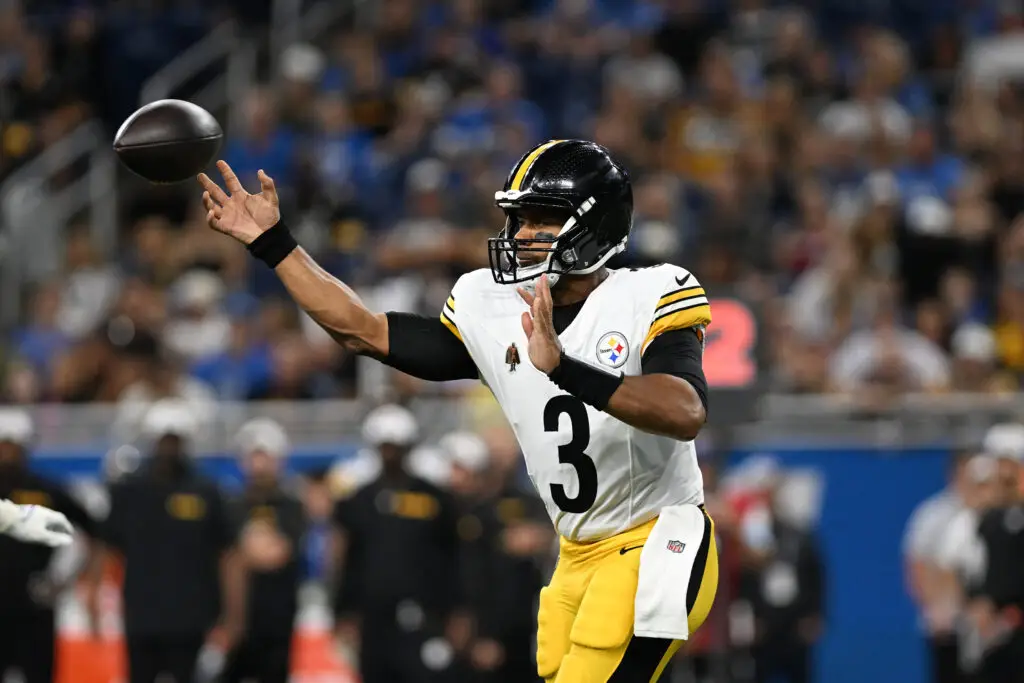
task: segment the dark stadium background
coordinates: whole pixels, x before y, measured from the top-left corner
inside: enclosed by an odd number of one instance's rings
[[[154,397],[171,392],[196,402],[210,416],[198,458],[230,488],[237,480],[229,437],[247,415],[273,415],[286,426],[296,447],[288,467],[296,474],[343,464],[357,452],[360,418],[385,399],[409,402],[421,417],[427,447],[451,427],[474,428],[497,443],[508,438],[488,396],[472,385],[429,386],[342,354],[289,304],[274,277],[203,226],[194,186],[151,188],[118,167],[109,149],[114,129],[139,104],[168,96],[194,100],[216,114],[228,132],[223,154],[249,186],[258,167],[275,177],[292,227],[308,250],[378,308],[438,312],[457,274],[486,263],[484,241],[502,222],[490,199],[522,152],[546,137],[585,136],[609,147],[634,173],[637,217],[626,263],[674,262],[694,270],[715,301],[706,365],[713,387],[711,423],[699,445],[702,462],[734,476],[714,497],[722,511],[764,483],[741,466],[748,455],[773,456],[790,488],[783,496],[792,518],[815,529],[825,556],[827,594],[824,636],[815,649],[816,681],[925,681],[924,649],[903,576],[900,539],[913,506],[942,487],[950,448],[975,444],[991,422],[1021,417],[1024,333],[1024,99],[1015,79],[1024,74],[1024,34],[1017,6],[992,0],[785,3],[768,0],[204,0],[1,0],[0,10],[0,398],[31,407],[38,431],[35,466],[68,481],[101,512],[103,466],[131,452],[139,411]],[[743,680],[742,608],[708,626],[711,649]],[[102,672],[117,652],[84,641],[71,600],[62,655]],[[324,634],[315,543],[311,541],[307,622],[311,632]],[[105,638],[116,644],[116,613]]]

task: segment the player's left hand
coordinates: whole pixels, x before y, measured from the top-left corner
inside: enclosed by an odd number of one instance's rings
[[[548,277],[544,275],[539,278],[535,291],[532,295],[523,288],[518,288],[519,293],[531,310],[522,314],[522,325],[528,340],[528,356],[533,366],[546,374],[553,372],[559,364],[562,351],[562,347],[554,327],[552,315],[553,305]]]

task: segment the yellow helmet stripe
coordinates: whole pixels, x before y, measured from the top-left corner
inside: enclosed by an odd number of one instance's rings
[[[551,140],[536,147],[533,151],[529,153],[520,165],[514,176],[511,184],[508,190],[515,191],[519,191],[526,176],[532,166],[543,153],[550,148],[559,143],[564,142],[564,140]]]

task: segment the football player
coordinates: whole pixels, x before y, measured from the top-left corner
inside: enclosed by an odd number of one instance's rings
[[[368,310],[350,288],[327,273],[296,242],[281,218],[274,181],[260,170],[261,193],[248,194],[226,162],[217,162],[227,190],[200,174],[209,226],[244,243],[252,255],[273,268],[298,304],[340,344],[418,378],[441,381],[478,377],[492,390],[517,436],[530,475],[560,535],[559,563],[539,602],[537,660],[539,676],[555,683],[657,680],[682,641],[703,622],[714,598],[718,569],[712,522],[703,509],[703,487],[692,441],[705,423],[707,386],[701,366],[704,332],[712,317],[705,292],[691,272],[673,265],[612,270],[605,263],[624,249],[632,224],[632,191],[628,172],[601,146],[582,140],[554,140],[538,145],[521,158],[494,197],[507,216],[503,230],[488,243],[490,266],[459,278],[438,318]]]

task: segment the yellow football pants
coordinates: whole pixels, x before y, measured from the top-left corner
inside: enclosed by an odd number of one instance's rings
[[[683,641],[633,637],[634,603],[638,580],[640,550],[657,520],[652,520],[640,526],[602,541],[581,544],[561,538],[558,564],[549,584],[541,591],[539,604],[537,656],[538,674],[549,683],[655,683]],[[713,602],[718,582],[718,561],[713,522],[705,511],[705,530],[688,586],[678,587],[687,591],[688,625],[691,634],[705,621]]]

